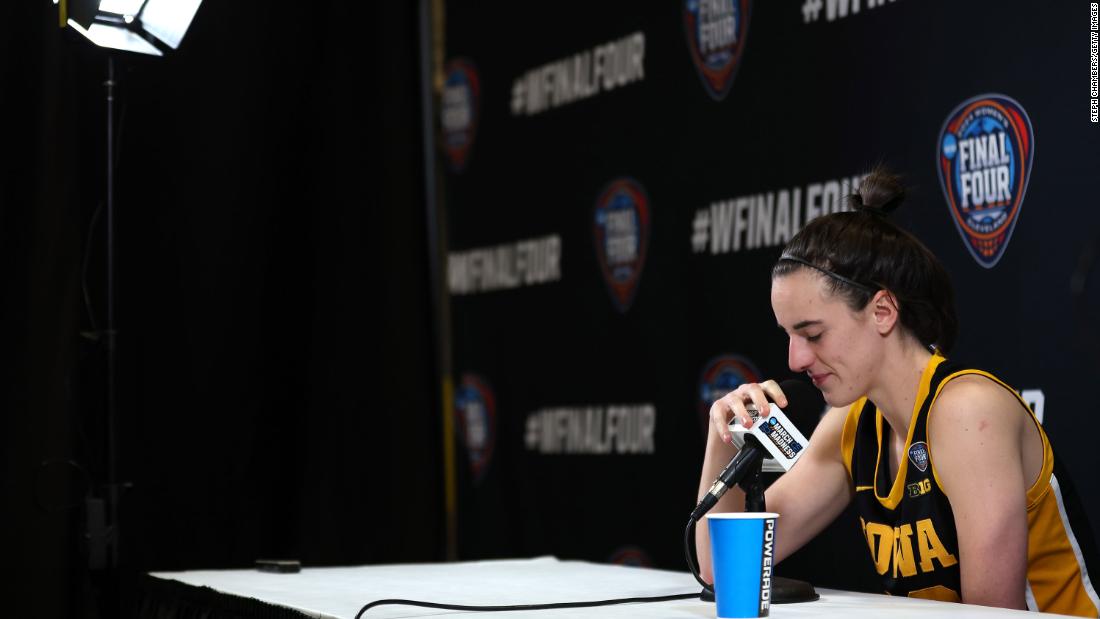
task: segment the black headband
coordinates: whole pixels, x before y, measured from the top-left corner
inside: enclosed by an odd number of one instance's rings
[[[872,295],[877,292],[880,288],[861,283],[838,274],[832,271],[816,265],[804,259],[786,254],[783,254],[778,261],[789,261],[798,263],[816,270],[836,280],[862,290]]]

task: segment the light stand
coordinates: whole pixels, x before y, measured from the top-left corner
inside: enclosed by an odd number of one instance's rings
[[[106,102],[106,329],[106,409],[105,413],[107,473],[101,496],[89,496],[87,501],[86,530],[89,566],[93,570],[116,570],[119,566],[119,504],[122,492],[129,484],[119,482],[117,443],[117,333],[115,320],[116,290],[115,273],[115,153],[116,145],[115,110],[117,78],[116,55],[121,52],[161,57],[180,45],[202,0],[53,0],[59,7],[59,24],[69,27],[106,52],[107,62],[107,77],[104,83]]]

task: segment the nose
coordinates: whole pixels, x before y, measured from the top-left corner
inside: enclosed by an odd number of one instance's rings
[[[813,363],[815,356],[803,338],[799,337],[790,337],[789,342],[788,363],[789,367],[792,371],[801,373],[809,369]]]

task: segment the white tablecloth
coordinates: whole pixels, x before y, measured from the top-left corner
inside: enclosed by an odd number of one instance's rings
[[[689,573],[544,558],[454,563],[308,568],[290,575],[247,570],[219,570],[152,573],[158,577],[295,609],[310,616],[326,619],[352,619],[363,605],[376,599],[396,598],[469,605],[504,605],[598,600],[698,592],[700,587]],[[822,599],[814,602],[772,606],[772,618],[800,617],[857,619],[887,617],[891,619],[984,619],[1036,616],[1030,613],[968,605],[899,598],[817,588]],[[692,600],[573,609],[481,613],[477,615],[505,619],[624,618],[715,618],[715,604]],[[363,618],[432,617],[469,613],[404,606],[382,606],[369,610]]]

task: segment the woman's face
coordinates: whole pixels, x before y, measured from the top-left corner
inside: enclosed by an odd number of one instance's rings
[[[792,371],[807,373],[832,407],[846,406],[867,393],[882,351],[882,339],[874,325],[870,303],[864,310],[853,311],[841,297],[831,294],[824,284],[824,276],[807,269],[800,269],[792,273],[772,279],[771,302],[778,324],[789,336],[788,364]]]

